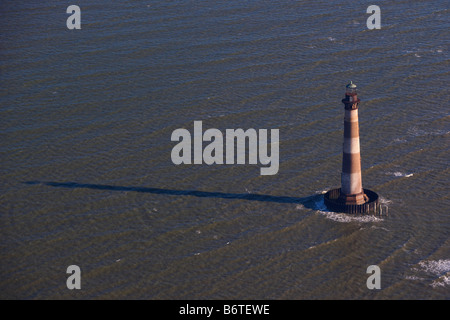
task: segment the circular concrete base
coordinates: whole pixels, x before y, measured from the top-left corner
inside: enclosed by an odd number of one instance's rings
[[[379,211],[379,205],[378,201],[379,199],[378,194],[368,189],[364,189],[364,194],[369,198],[366,202],[362,204],[344,204],[340,198],[341,190],[342,189],[339,188],[330,190],[324,194],[324,202],[328,209],[335,212],[340,212],[356,214],[361,213],[367,213],[371,212],[376,213]]]

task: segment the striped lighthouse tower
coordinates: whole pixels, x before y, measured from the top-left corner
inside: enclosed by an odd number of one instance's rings
[[[359,132],[358,109],[358,105],[360,101],[357,96],[356,85],[351,82],[346,87],[345,97],[342,101],[345,106],[344,129],[343,157],[341,179],[341,187],[340,202],[347,205],[357,205],[365,203],[367,201],[367,197],[364,193],[362,186],[361,164]]]
[[[356,214],[374,212],[380,212],[379,207],[379,197],[377,193],[368,189],[363,189],[362,183],[360,147],[359,133],[358,110],[358,105],[360,101],[357,96],[356,85],[351,82],[346,86],[345,98],[342,101],[345,107],[344,130],[343,156],[341,178],[341,187],[329,190],[324,195],[324,202],[328,209],[338,212],[352,213]]]

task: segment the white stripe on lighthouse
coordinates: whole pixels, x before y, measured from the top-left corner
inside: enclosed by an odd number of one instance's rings
[[[341,177],[341,182],[342,192],[349,195],[352,194],[358,194],[362,192],[362,187],[361,172],[353,173],[348,173],[342,172]]]
[[[360,142],[359,137],[355,138],[344,138],[344,141],[343,152],[348,154],[355,153],[360,153]]]

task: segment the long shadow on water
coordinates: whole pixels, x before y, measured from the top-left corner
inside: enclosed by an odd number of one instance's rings
[[[304,197],[277,196],[261,194],[255,194],[247,193],[243,194],[239,193],[232,193],[214,192],[191,190],[180,190],[156,188],[132,186],[120,186],[71,182],[32,181],[26,181],[25,184],[34,185],[44,185],[53,187],[75,189],[80,188],[98,190],[121,191],[126,191],[148,193],[165,195],[184,196],[190,196],[206,198],[239,199],[244,200],[268,202],[283,203],[301,204],[305,207],[311,209],[317,209],[317,202],[321,200],[322,195],[315,195]]]

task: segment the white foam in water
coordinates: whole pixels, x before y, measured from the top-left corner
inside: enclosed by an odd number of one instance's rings
[[[394,139],[391,143],[391,144],[402,143],[406,143],[407,141],[406,139],[398,138]]]
[[[426,272],[434,274],[440,276],[446,273],[450,272],[450,259],[446,259],[448,260],[441,260],[421,261],[419,264]]]
[[[450,276],[443,276],[436,280],[430,285],[434,287],[450,285]]]
[[[413,173],[405,173],[397,171],[398,172],[387,172],[386,174],[390,175],[394,175],[396,177],[410,177],[414,175]]]
[[[373,229],[382,230],[388,232],[390,232],[390,230],[386,228],[382,227],[378,227],[374,225],[373,225],[369,228]]]
[[[422,271],[434,275],[439,277],[433,281],[430,285],[433,287],[440,287],[450,285],[450,259],[442,260],[437,260],[423,261],[419,262],[419,266],[421,267]],[[412,280],[423,280],[425,279],[414,276],[408,276],[407,279]],[[417,272],[418,270],[417,268],[413,268],[410,270]]]
[[[392,204],[392,200],[389,200],[381,196],[379,196],[379,203],[385,206],[390,206],[388,205]]]
[[[334,221],[343,223],[356,222],[364,223],[375,222],[379,222],[384,220],[380,218],[370,215],[359,216],[342,213],[331,212],[323,211],[319,211],[319,213],[324,215],[326,218]]]
[[[332,212],[328,210],[324,202],[323,198],[319,201],[315,202],[315,208],[319,213],[323,215],[328,219],[338,222],[344,223],[355,222],[365,223],[372,222],[379,222],[384,220],[380,218],[372,215],[354,215],[343,213]]]
[[[415,276],[406,276],[405,279],[410,280],[425,280],[425,279]]]
[[[427,130],[421,129],[415,126],[409,129],[408,130],[408,135],[411,136],[415,137],[426,136],[445,135],[449,133],[450,133],[450,131],[446,130],[439,129],[433,130]]]

